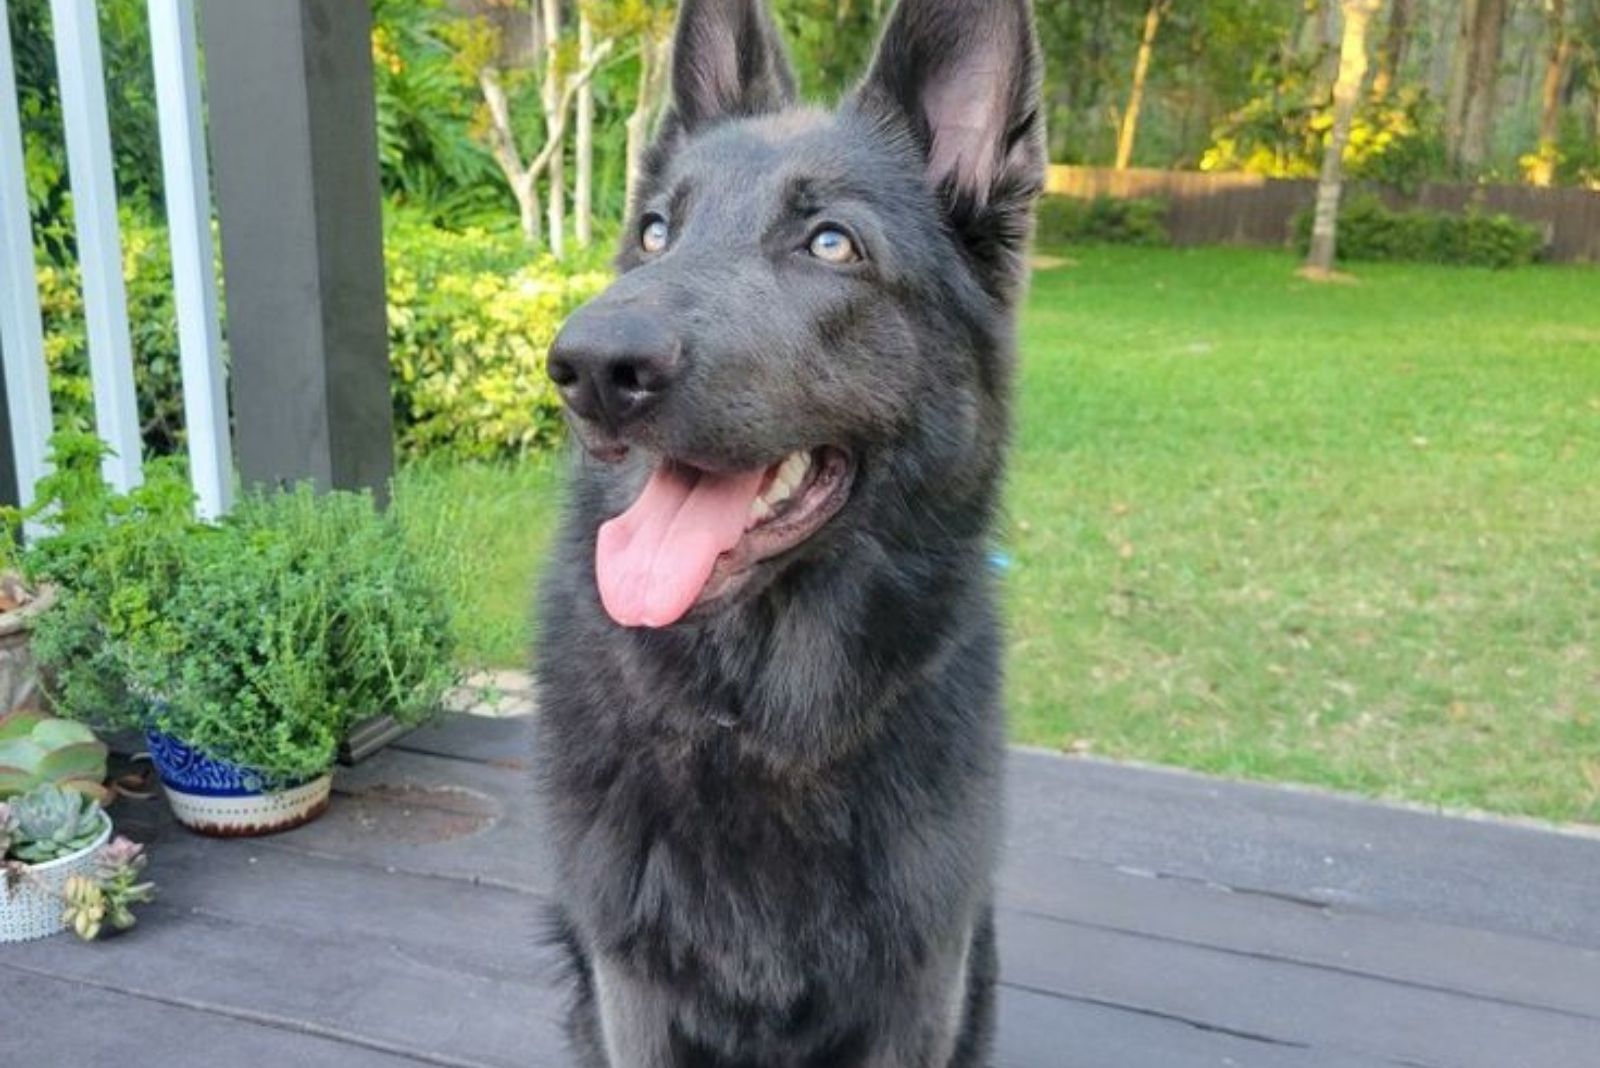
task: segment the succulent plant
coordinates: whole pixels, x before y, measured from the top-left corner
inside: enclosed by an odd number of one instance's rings
[[[84,795],[46,783],[15,799],[9,806],[14,825],[8,855],[26,864],[40,864],[77,852],[91,845],[105,827],[105,817],[97,804]]]
[[[103,803],[110,798],[104,783],[106,776],[107,747],[99,741],[88,727],[72,721],[52,717],[31,709],[18,709],[0,714],[0,800],[23,794],[42,784],[51,784],[75,791]]]
[[[11,812],[10,806],[0,801],[0,862],[4,861],[8,855],[15,831],[15,819]]]
[[[96,875],[69,877],[61,893],[65,904],[64,919],[82,939],[93,940],[106,930],[121,931],[132,927],[136,921],[131,906],[150,901],[154,896],[154,884],[136,882],[146,862],[142,846],[120,836],[96,854]]]

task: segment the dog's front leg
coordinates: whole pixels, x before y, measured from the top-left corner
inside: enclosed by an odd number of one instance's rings
[[[862,1068],[950,1068],[967,1019],[968,989],[974,931],[969,928],[950,943],[945,952],[936,954],[913,980],[888,1004],[888,1018],[877,1047]]]
[[[597,956],[592,965],[593,984],[605,1054],[611,1068],[673,1068],[670,1040],[670,1009],[666,994],[654,985],[638,979],[616,963]]]

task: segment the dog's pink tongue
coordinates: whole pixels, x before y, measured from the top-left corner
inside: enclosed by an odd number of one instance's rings
[[[655,470],[639,498],[626,512],[601,526],[597,542],[596,574],[602,602],[608,614],[621,626],[665,627],[677,621],[692,607],[709,579],[718,557],[736,544],[743,534],[751,506],[760,490],[764,469],[721,476],[665,463]]]

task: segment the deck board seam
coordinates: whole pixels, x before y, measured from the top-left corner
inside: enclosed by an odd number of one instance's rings
[[[68,975],[0,960],[0,968],[19,974],[61,982],[92,990],[122,995],[153,1004],[164,1005],[274,1030],[301,1034],[397,1057],[435,1068],[500,1068],[500,1063],[428,1053],[370,1036],[346,1032],[310,1021],[209,1002],[198,999],[166,994],[99,981],[79,975]]]
[[[1051,999],[1085,1005],[1113,1012],[1120,1012],[1177,1024],[1208,1034],[1214,1034],[1282,1049],[1343,1053],[1376,1059],[1380,1063],[1402,1068],[1443,1068],[1443,1066],[1405,1059],[1399,1060],[1365,1051],[1309,1043],[1221,1025],[1158,1009],[1083,995],[1068,994],[1028,984],[1002,979],[996,984],[1000,987]]]
[[[1051,854],[1049,859],[1123,876],[1184,884],[1211,891],[1268,898],[1309,910],[1321,910],[1330,914],[1358,918],[1372,918],[1401,924],[1422,922],[1434,926],[1474,932],[1566,949],[1592,953],[1600,952],[1600,946],[1556,938],[1551,935],[1488,924],[1474,924],[1432,919],[1413,911],[1388,911],[1374,907],[1358,898],[1321,899],[1267,888],[1233,884],[1183,872],[1134,867],[1081,854],[1064,852]]]
[[[1353,978],[1510,1007],[1533,1012],[1552,1014],[1587,1022],[1600,1022],[1600,1014],[1525,1001],[1507,996],[1490,994],[1374,972],[1337,964],[1281,955],[1265,951],[1219,945],[1210,942],[1138,930],[1119,925],[1061,917],[1029,909],[1002,906],[1001,911],[1008,911],[1048,923],[1115,934],[1152,942],[1177,945],[1309,970],[1328,972]]]
[[[1529,1011],[1549,1014],[1589,1022],[1600,1021],[1600,1015],[1477,991],[1468,990],[1339,965],[1134,929],[1123,926],[1070,918],[1021,906],[1001,904],[999,910],[1049,923],[1111,933],[1153,942],[1177,945],[1355,978]],[[530,886],[494,879],[383,864],[343,855],[276,842],[259,841],[257,847],[388,874],[484,888],[514,894],[539,904],[549,904],[548,893]],[[1565,943],[1531,937],[1505,935],[1568,949],[1582,950]],[[1188,880],[1198,886],[1208,885],[1196,880]]]

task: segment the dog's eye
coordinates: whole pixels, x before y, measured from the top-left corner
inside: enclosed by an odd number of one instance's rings
[[[640,245],[644,252],[653,254],[662,251],[666,246],[670,237],[670,228],[664,217],[653,213],[645,217],[640,233]]]
[[[834,228],[826,228],[818,231],[811,239],[808,249],[811,255],[828,263],[841,264],[853,262],[859,259],[859,254],[852,239],[842,231]]]

